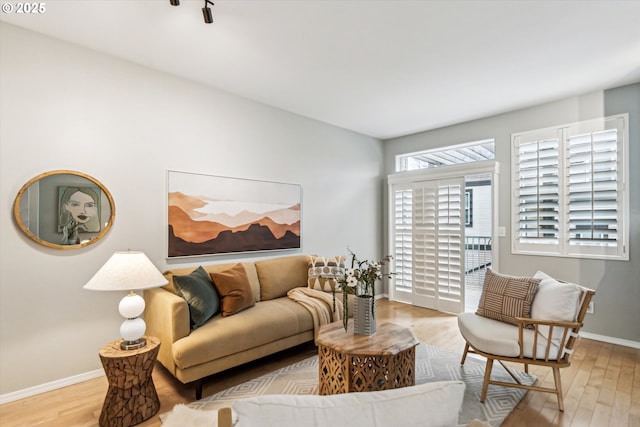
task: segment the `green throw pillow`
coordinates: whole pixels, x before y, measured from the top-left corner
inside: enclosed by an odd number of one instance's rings
[[[219,311],[220,305],[220,299],[211,281],[209,273],[201,266],[188,275],[173,277],[174,285],[177,292],[188,304],[191,321],[191,328],[195,329],[201,326],[210,318]]]

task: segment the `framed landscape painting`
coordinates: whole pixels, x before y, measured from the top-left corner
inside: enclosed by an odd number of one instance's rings
[[[227,177],[172,171],[168,171],[167,181],[168,195],[168,258],[257,251],[299,249],[301,245],[301,185]]]

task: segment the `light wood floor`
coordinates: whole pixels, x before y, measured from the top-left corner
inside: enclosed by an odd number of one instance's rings
[[[616,426],[640,427],[640,350],[588,340],[580,339],[576,347],[572,365],[562,371],[562,382],[565,393],[565,412],[558,412],[556,398],[549,393],[528,392],[504,423],[504,427],[551,426]],[[107,387],[107,380],[103,377],[0,406],[0,425],[4,427],[13,426],[46,427],[96,426]],[[389,321],[409,327],[419,341],[460,353],[465,345],[458,331],[455,316],[379,299],[377,308],[378,322]],[[313,344],[307,344],[209,378],[205,382],[203,396],[214,393],[307,357],[317,353]],[[194,399],[193,388],[174,379],[159,363],[152,374],[162,404],[159,413],[169,412],[176,403],[191,403]],[[530,370],[545,386],[553,382],[551,370],[532,366]],[[138,426],[146,427],[161,426],[158,415]]]

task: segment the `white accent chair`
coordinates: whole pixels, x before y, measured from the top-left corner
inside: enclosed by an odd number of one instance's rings
[[[485,357],[487,361],[480,401],[484,402],[489,384],[552,393],[557,395],[559,410],[564,411],[563,396],[561,384],[560,368],[570,366],[572,353],[588,307],[595,291],[573,284],[558,281],[539,271],[533,278],[541,279],[531,304],[531,317],[516,317],[517,325],[481,316],[471,312],[461,313],[458,317],[459,329],[466,342],[461,364],[465,362],[468,353],[474,353]],[[504,362],[522,363],[527,374],[529,365],[547,366],[553,370],[555,388],[522,384],[510,369]],[[493,364],[496,360],[502,365],[513,379],[514,383],[490,380]]]

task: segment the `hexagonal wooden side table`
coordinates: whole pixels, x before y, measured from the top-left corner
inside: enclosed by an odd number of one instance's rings
[[[152,337],[146,337],[147,343],[145,347],[134,350],[120,350],[121,340],[115,341],[104,346],[99,353],[109,384],[99,421],[100,427],[128,427],[140,423],[156,414],[161,406],[152,378],[152,373],[159,349],[160,343],[159,339]]]
[[[409,329],[390,323],[382,323],[375,334],[370,336],[353,334],[344,330],[343,323],[341,321],[320,327],[317,339],[319,359],[319,395],[325,395],[355,392],[385,390],[415,385],[415,348],[418,342]]]

